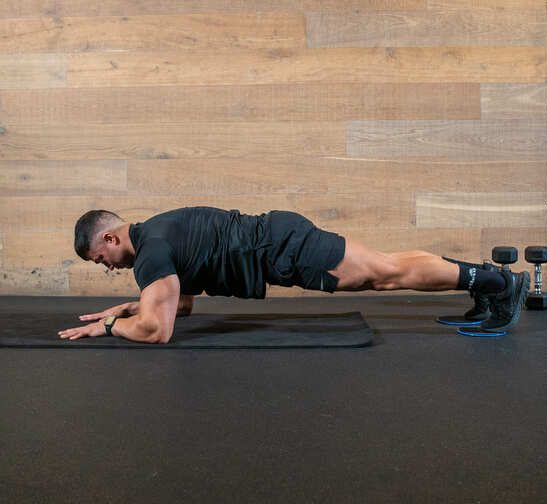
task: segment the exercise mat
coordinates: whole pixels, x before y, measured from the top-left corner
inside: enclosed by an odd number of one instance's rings
[[[7,347],[61,348],[134,348],[233,349],[256,348],[314,348],[337,347],[360,347],[372,344],[372,330],[359,312],[328,314],[194,314],[188,317],[176,318],[174,332],[168,344],[141,343],[114,336],[86,337],[75,340],[61,339],[57,334],[60,330],[87,325],[73,315],[44,313],[22,314],[0,314],[0,346]]]

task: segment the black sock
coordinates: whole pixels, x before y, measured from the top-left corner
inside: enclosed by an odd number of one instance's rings
[[[467,290],[481,293],[482,294],[495,294],[503,291],[506,287],[506,282],[504,276],[500,273],[496,271],[489,271],[482,269],[482,266],[477,264],[468,266],[465,264],[458,264],[460,271],[457,290]]]
[[[470,267],[478,267],[483,268],[483,266],[482,265],[478,265],[474,263],[471,263],[462,261],[455,259],[450,258],[445,256],[442,256],[442,259],[455,264],[462,265]]]

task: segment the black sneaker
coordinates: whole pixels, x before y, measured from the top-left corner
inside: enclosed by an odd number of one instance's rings
[[[471,291],[470,294],[473,299],[475,303],[473,308],[464,313],[464,317],[466,320],[473,321],[481,321],[485,320],[489,318],[491,314],[490,309],[490,301],[487,295],[476,292]]]
[[[487,319],[491,316],[490,307],[490,300],[487,294],[483,294],[475,291],[470,291],[471,296],[475,302],[474,307],[467,311],[464,315],[466,320],[475,321],[482,321]],[[501,271],[501,269],[488,262],[484,262],[482,268],[483,269],[489,271]]]
[[[530,284],[530,276],[527,271],[516,273],[502,270],[501,273],[504,277],[507,283],[505,290],[497,294],[490,296],[490,303],[491,317],[483,322],[480,327],[486,331],[494,331],[507,330],[515,326],[518,322],[522,309],[527,297]]]

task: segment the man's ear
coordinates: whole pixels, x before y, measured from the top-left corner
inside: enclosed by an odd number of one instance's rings
[[[110,243],[119,244],[120,240],[118,236],[110,232],[105,232],[103,236],[103,240],[107,243]]]

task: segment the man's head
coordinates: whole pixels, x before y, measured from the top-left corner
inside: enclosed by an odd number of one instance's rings
[[[75,235],[74,248],[79,257],[87,261],[91,260],[98,264],[102,263],[110,269],[128,267],[132,267],[134,262],[134,250],[130,241],[128,231],[129,225],[115,213],[105,210],[91,210],[80,217],[75,226]]]

